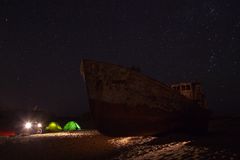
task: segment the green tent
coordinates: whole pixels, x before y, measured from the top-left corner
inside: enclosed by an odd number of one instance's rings
[[[71,131],[80,130],[81,129],[79,125],[74,121],[69,121],[69,122],[65,124],[64,129],[64,131]]]
[[[48,126],[46,128],[47,131],[55,132],[63,130],[62,129],[62,128],[58,123],[54,122],[50,122]]]

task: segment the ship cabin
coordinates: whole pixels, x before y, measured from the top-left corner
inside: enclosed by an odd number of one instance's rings
[[[185,82],[187,83],[183,83],[173,84],[172,83],[171,88],[177,91],[182,95],[192,100],[197,102],[201,107],[207,108],[207,104],[202,88],[200,83],[198,82]]]

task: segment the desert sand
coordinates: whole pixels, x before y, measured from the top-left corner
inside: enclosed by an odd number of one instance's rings
[[[108,137],[101,134],[95,130],[85,130],[74,132],[68,132],[50,133],[27,136],[5,137],[0,137],[0,160],[34,159],[36,160],[55,159],[57,160],[62,159],[74,160],[75,159],[103,159],[126,160],[156,160],[160,159],[167,160],[173,160],[178,159],[191,160],[214,159],[218,160],[225,159],[234,160],[240,159],[240,149],[239,145],[240,141],[239,135],[240,135],[240,117],[222,118],[224,117],[211,120],[209,127],[209,133],[201,136],[191,136],[181,133],[176,133],[163,135],[156,137],[152,136],[120,137]]]

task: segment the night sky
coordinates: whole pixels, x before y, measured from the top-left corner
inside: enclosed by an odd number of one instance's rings
[[[240,93],[240,42],[240,0],[164,0],[152,1],[128,0],[96,1],[90,0],[70,1],[66,0],[64,4],[58,0],[45,2],[32,0],[11,1],[1,0],[0,5],[0,110],[19,109],[30,109],[37,105],[41,109],[50,111],[60,115],[78,115],[88,110],[87,98],[79,69],[81,58],[88,58],[120,64],[126,66],[139,66],[143,73],[168,84],[183,81],[201,81],[208,99],[209,106],[213,111],[220,112],[240,113],[239,97]]]

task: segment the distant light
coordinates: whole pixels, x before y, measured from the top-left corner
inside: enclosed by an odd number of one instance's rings
[[[25,125],[26,130],[27,129],[30,129],[32,126],[31,122],[27,122]]]
[[[43,124],[39,123],[38,122],[37,127],[41,128],[43,126],[41,125]]]

